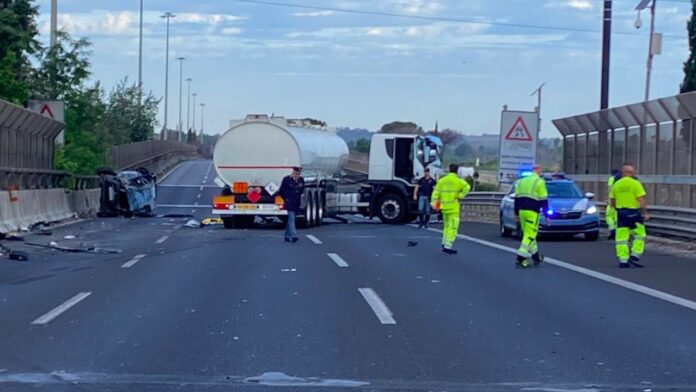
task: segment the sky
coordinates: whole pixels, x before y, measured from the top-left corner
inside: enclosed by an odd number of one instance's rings
[[[180,63],[174,59],[183,56],[183,79],[192,78],[191,90],[199,95],[197,103],[205,103],[205,133],[224,133],[230,121],[252,113],[271,113],[291,118],[310,117],[321,119],[331,126],[376,129],[391,121],[413,121],[426,129],[451,128],[467,134],[498,133],[500,126],[500,112],[504,104],[515,110],[534,110],[537,100],[531,93],[544,82],[542,109],[542,137],[559,136],[550,120],[599,109],[602,0],[261,0],[144,0],[143,85],[157,97],[165,97],[166,21],[160,17],[166,10],[175,14],[170,27],[169,129],[179,122]],[[93,78],[108,89],[124,77],[137,82],[139,0],[58,0],[59,27],[76,37],[89,37],[93,43]],[[649,15],[642,13],[643,28],[635,29],[637,0],[614,0],[610,105],[615,106],[641,101],[644,95]],[[688,56],[686,23],[690,14],[689,0],[660,0],[657,4],[656,31],[664,34],[663,53],[655,57],[651,99],[677,94],[683,77],[683,63]],[[41,39],[48,42],[50,0],[38,0]],[[187,84],[183,84],[182,123],[187,124]],[[164,100],[158,118],[161,127],[164,120]],[[200,106],[196,114],[196,127],[200,129]]]

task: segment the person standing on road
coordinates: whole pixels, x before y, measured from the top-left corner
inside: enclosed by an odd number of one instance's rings
[[[605,220],[609,230],[611,231],[608,237],[609,240],[614,240],[615,236],[617,221],[616,209],[609,204],[607,204],[605,212]],[[619,170],[613,169],[607,183],[608,195],[609,195],[614,184],[620,177]]]
[[[622,169],[622,177],[613,184],[610,194],[610,205],[617,210],[617,223],[615,245],[620,268],[629,268],[631,263],[635,266],[642,267],[639,263],[641,257],[644,252],[644,242],[647,235],[644,222],[650,219],[647,209],[645,197],[646,193],[643,186],[635,177],[635,167],[631,164],[623,164]],[[632,244],[629,255],[629,242],[632,236]]]
[[[514,201],[515,213],[519,222],[522,233],[522,240],[517,253],[516,265],[523,268],[531,267],[528,260],[531,257],[535,265],[539,265],[543,260],[543,256],[539,253],[537,243],[538,229],[540,218],[540,213],[548,209],[548,194],[545,181],[540,175],[541,171],[540,166],[534,166],[532,173],[518,181],[515,186],[515,197]]]
[[[297,242],[298,240],[296,229],[296,216],[301,207],[301,199],[304,192],[304,187],[305,185],[303,177],[301,175],[302,167],[293,167],[293,172],[289,175],[284,177],[277,193],[284,199],[284,209],[288,212],[285,233],[285,242]]]
[[[470,185],[464,180],[458,176],[459,165],[454,164],[449,165],[449,173],[438,180],[436,185],[432,194],[432,205],[434,209],[441,211],[444,221],[442,243],[442,251],[447,254],[456,254],[457,252],[453,247],[458,231],[460,220],[460,201],[470,192]]]
[[[418,202],[419,220],[419,228],[426,228],[430,220],[431,210],[430,201],[436,182],[430,175],[430,171],[429,168],[425,168],[424,175],[418,182],[414,190],[413,198]]]

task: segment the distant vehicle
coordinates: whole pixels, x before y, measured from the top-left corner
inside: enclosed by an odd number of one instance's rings
[[[216,182],[222,189],[221,194],[214,198],[212,213],[221,217],[226,228],[251,225],[256,218],[285,217],[284,200],[276,194],[284,176],[289,175],[293,166],[302,166],[305,188],[298,220],[300,226],[311,227],[320,225],[324,218],[343,213],[358,214],[371,218],[376,217],[388,224],[403,224],[417,219],[417,204],[412,197],[417,178],[423,176],[425,168],[429,168],[433,176],[442,173],[441,164],[442,143],[439,138],[431,136],[388,134],[372,135],[367,178],[359,184],[353,192],[339,191],[344,167],[348,160],[348,147],[335,131],[324,126],[264,115],[249,115],[244,119],[231,121],[229,130],[219,138],[213,154],[213,161],[217,174]]]
[[[561,173],[544,176],[549,196],[549,208],[542,215],[539,227],[539,235],[559,235],[572,236],[583,233],[585,240],[593,241],[599,239],[599,216],[597,207],[591,201],[595,195],[589,192],[584,194],[574,182]],[[521,231],[515,218],[514,203],[514,192],[515,186],[514,183],[510,190],[502,199],[500,209],[500,234],[504,237],[511,236],[514,232],[521,237]]]

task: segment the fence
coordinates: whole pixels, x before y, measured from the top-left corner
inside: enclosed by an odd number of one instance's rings
[[[160,159],[168,155],[183,154],[197,154],[197,147],[192,145],[177,142],[170,140],[155,140],[114,146],[109,150],[109,160],[118,170],[141,166],[145,166],[149,162]]]
[[[646,222],[646,226],[650,234],[683,239],[696,240],[696,209],[681,208],[652,205],[648,206],[651,216],[651,220]],[[492,223],[499,223],[499,218],[501,201],[505,193],[495,192],[471,192],[462,202],[462,218],[465,220]],[[605,207],[607,203],[599,202],[595,202],[600,207]]]
[[[54,139],[62,130],[64,126],[59,122],[10,103],[0,100],[0,167],[53,170]]]
[[[572,174],[584,187],[594,191],[604,201],[606,193],[606,180],[611,170],[626,162],[631,162],[636,166],[640,180],[645,184],[649,202],[663,206],[696,208],[696,144],[694,136],[696,132],[696,91],[675,96],[554,120],[554,124],[564,137],[563,169],[568,174]]]

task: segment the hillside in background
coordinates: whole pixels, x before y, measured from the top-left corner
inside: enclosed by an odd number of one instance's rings
[[[337,134],[347,142],[352,142],[350,141],[356,142],[361,139],[365,139],[370,140],[373,133],[366,129],[358,128],[339,127],[337,130]]]

